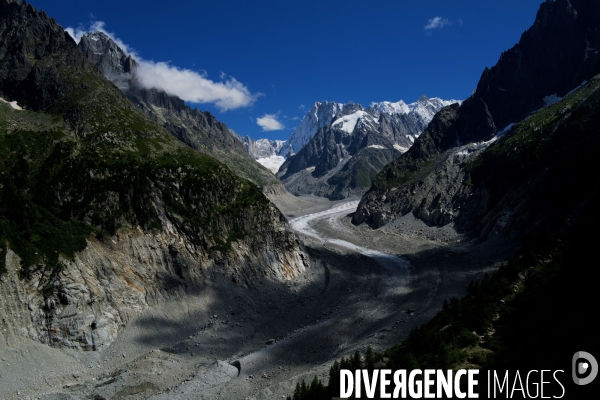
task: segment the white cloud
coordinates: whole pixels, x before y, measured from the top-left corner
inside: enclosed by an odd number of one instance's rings
[[[448,19],[441,17],[437,16],[432,19],[429,19],[427,25],[423,26],[426,31],[437,29],[441,29],[448,25],[450,25],[450,21]]]
[[[139,67],[136,71],[137,82],[143,87],[160,89],[171,95],[177,96],[186,101],[194,103],[213,103],[221,112],[251,105],[263,94],[259,93],[252,94],[247,87],[233,77],[229,77],[221,71],[219,83],[209,79],[206,74],[174,66],[169,62],[158,62],[146,60],[136,53],[135,50],[118,38],[114,33],[106,31],[104,21],[93,21],[88,30],[81,26],[77,28],[69,27],[65,29],[77,42],[88,32],[101,31],[111,38],[125,53],[132,56],[138,63]]]
[[[278,114],[265,114],[263,117],[257,118],[256,123],[261,126],[263,131],[269,131],[282,130],[286,127],[278,120]]]
[[[81,24],[79,27],[75,28],[69,27],[65,28],[65,31],[74,39],[76,43],[79,43],[81,37],[87,33],[87,29],[86,31]]]
[[[218,82],[208,79],[206,75],[187,69],[182,69],[165,62],[157,62],[141,60],[136,74],[139,83],[144,87],[150,88],[155,87],[163,90],[170,95],[175,95],[186,101],[197,103],[213,103],[222,111],[251,106],[261,94],[253,94],[241,83],[231,76],[225,80]]]
[[[306,109],[305,108],[305,105],[303,104],[301,104],[298,108],[302,110]]]

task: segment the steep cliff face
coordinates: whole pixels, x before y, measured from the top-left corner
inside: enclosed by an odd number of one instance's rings
[[[78,45],[87,59],[97,66],[100,71],[112,82],[122,90],[129,89],[133,69],[138,66],[137,62],[129,55],[127,55],[117,46],[115,42],[100,32],[87,34]]]
[[[600,71],[600,32],[597,28],[600,20],[600,3],[592,0],[548,0],[542,3],[531,28],[524,32],[518,44],[503,53],[495,66],[484,71],[471,101],[461,112],[470,113],[470,106],[474,109],[472,114],[482,115],[482,102],[492,117],[495,127],[499,130],[504,129],[508,124],[520,121],[531,112],[540,108],[553,96],[562,97],[585,80],[589,80]],[[478,133],[468,125],[461,129],[461,143],[482,140],[489,140],[495,134],[494,130],[484,130]]]
[[[308,265],[296,236],[291,232],[283,215],[270,203],[256,185],[236,175],[222,163],[183,144],[138,109],[82,55],[76,44],[55,22],[29,5],[0,0],[0,89],[3,98],[26,107],[22,111],[0,101],[0,255],[2,334],[6,343],[22,335],[50,344],[85,349],[108,345],[128,319],[148,305],[173,297],[200,291],[216,278],[245,288],[267,279],[283,280],[295,278]]]
[[[497,65],[484,72],[474,94],[457,109],[448,107],[440,112],[429,127],[415,142],[414,146],[395,161],[386,166],[374,180],[371,189],[363,198],[353,219],[354,223],[369,223],[377,227],[410,212],[429,223],[442,225],[455,220],[464,230],[476,229],[486,238],[493,231],[508,233],[511,226],[514,234],[525,231],[524,225],[516,225],[508,222],[513,214],[513,205],[503,210],[490,202],[489,191],[482,188],[491,182],[481,174],[480,186],[474,185],[471,173],[473,165],[506,141],[513,134],[507,134],[496,144],[492,144],[500,135],[510,130],[510,124],[519,122],[532,112],[559,99],[584,81],[592,79],[600,70],[597,46],[600,36],[597,26],[600,20],[599,2],[558,0],[543,3],[531,28],[525,32],[517,45],[502,55]],[[508,191],[514,189],[525,197],[528,188],[515,189],[518,176],[514,176],[513,181],[507,180],[498,185]],[[544,114],[547,107],[534,114],[552,124],[557,117]],[[501,176],[506,169],[499,158],[496,162],[494,176]],[[530,134],[542,141],[548,140],[535,131]],[[539,181],[525,171],[520,171],[534,182]],[[555,188],[560,193],[560,184],[568,184],[561,181]],[[519,154],[520,145],[511,150]],[[523,159],[515,162],[525,162],[526,156],[522,154]],[[484,218],[492,208],[496,210]],[[481,151],[491,144],[486,153]],[[570,156],[576,158],[574,150]]]
[[[0,279],[0,348],[16,344],[25,337],[53,346],[87,350],[99,350],[110,345],[129,320],[150,306],[187,295],[198,295],[214,284],[247,290],[256,286],[266,279],[277,281],[288,281],[300,274],[308,264],[296,238],[286,227],[285,223],[274,216],[274,230],[259,233],[260,241],[247,239],[238,241],[228,253],[209,256],[197,250],[195,243],[173,227],[160,232],[137,229],[122,229],[113,236],[101,239],[89,238],[85,249],[68,258],[61,257],[62,271],[56,271],[45,268],[30,269],[25,280],[21,259],[10,249],[0,254],[7,270]]]
[[[175,137],[195,150],[211,155],[227,165],[240,176],[255,183],[268,195],[277,195],[285,192],[283,185],[274,177],[272,173],[254,160],[248,153],[242,144],[231,135],[226,125],[218,120],[209,112],[203,112],[196,108],[192,109],[181,99],[154,88],[143,88],[137,83],[136,74],[137,62],[103,32],[92,32],[82,37],[78,46],[89,61],[95,65],[110,80],[117,85],[130,100],[144,113],[167,130]]]
[[[30,5],[21,5],[17,2],[2,0],[0,4],[1,17],[0,22],[0,96],[17,100],[19,104],[33,110],[49,110],[66,100],[68,95],[81,88],[83,83],[79,79],[83,74],[100,75],[88,62],[80,52],[75,52],[73,46],[74,42],[64,30],[43,12],[39,13]],[[73,79],[62,72],[75,72],[79,72]]]

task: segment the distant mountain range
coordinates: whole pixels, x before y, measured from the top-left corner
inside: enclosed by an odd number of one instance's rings
[[[249,154],[257,160],[261,164],[275,174],[285,159],[284,157],[278,155],[282,147],[287,142],[280,140],[259,139],[255,141],[248,136],[242,137],[234,131],[230,129],[229,132],[243,144]]]
[[[335,198],[341,198],[364,193],[370,185],[372,179],[384,165],[393,160],[409,148],[437,111],[444,106],[454,102],[424,96],[415,103],[407,104],[402,101],[374,103],[367,109],[356,103],[316,102],[287,141],[261,139],[254,141],[249,136],[243,137],[230,130],[210,113],[190,108],[184,101],[161,90],[144,88],[136,82],[136,70],[138,63],[103,32],[91,32],[82,37],[78,45],[84,55],[142,111],[167,129],[175,137],[194,149],[211,155],[225,163],[239,175],[256,183],[268,194],[277,195],[285,192],[281,182],[271,174],[277,174],[284,182],[288,190],[295,194],[314,194]],[[335,157],[327,151],[336,149],[312,144],[301,157],[297,157],[322,128],[328,132],[341,131],[344,137],[339,136],[339,145],[350,149],[341,151],[338,164],[332,161]],[[317,172],[308,177],[303,171],[314,166]],[[349,138],[353,138],[353,145],[347,146]],[[318,176],[319,171],[327,171]],[[349,162],[349,166],[341,170]]]
[[[362,194],[370,187],[372,178],[388,163],[410,148],[414,141],[427,126],[437,111],[446,106],[458,102],[457,100],[445,100],[423,96],[416,102],[407,104],[403,101],[374,103],[366,109],[357,103],[316,102],[287,141],[282,144],[278,154],[272,152],[271,159],[278,157],[281,162],[285,158],[277,174],[289,191],[295,195],[312,194],[338,199]]]

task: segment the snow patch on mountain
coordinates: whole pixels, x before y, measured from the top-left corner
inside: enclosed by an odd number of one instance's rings
[[[374,110],[376,110],[381,113],[384,113],[389,115],[398,114],[408,114],[412,109],[403,101],[401,100],[395,103],[387,101],[376,103],[372,103],[370,107]]]
[[[303,118],[299,125],[294,132],[286,142],[278,154],[286,158],[296,153],[309,142],[319,129],[330,126],[335,116],[352,107],[357,107],[353,102],[344,104],[333,102],[323,101],[325,102],[316,102],[306,115]]]
[[[444,107],[461,101],[455,100],[443,100],[439,98],[429,98],[422,96],[418,101],[408,104],[401,100],[397,102],[386,101],[373,103],[365,110],[361,105],[351,102],[345,103],[327,102],[315,102],[311,109],[307,112],[296,129],[287,141],[262,139],[254,141],[249,137],[242,137],[231,131],[233,135],[243,142],[249,153],[259,162],[266,167],[276,172],[287,158],[299,152],[315,135],[319,130],[328,127],[340,130],[349,135],[353,135],[358,128],[363,132],[381,132],[384,128],[382,124],[382,115],[387,115],[386,124],[406,124],[411,130],[400,143],[395,143],[394,148],[402,152],[406,151],[439,110]]]
[[[22,111],[23,110],[17,103],[17,101],[10,101],[10,102],[0,97],[0,101],[6,103],[10,105],[13,109]]]
[[[260,158],[259,158],[255,160],[275,174],[279,170],[280,166],[284,163],[285,159],[284,157],[277,155],[271,155],[270,157]]]
[[[407,149],[409,148],[401,146],[397,144],[394,144],[393,147],[397,150],[403,153],[409,150]]]
[[[334,121],[331,125],[332,127],[337,128],[349,134],[352,134],[358,122],[363,118],[369,119],[372,121],[373,117],[365,111],[360,110],[350,114],[342,117]]]
[[[438,111],[442,108],[455,103],[462,103],[458,100],[445,100],[438,98],[428,98],[427,96],[423,95],[418,101],[408,104],[401,100],[395,103],[387,101],[377,103],[375,102],[371,104],[367,111],[377,116],[380,114],[395,115],[406,115],[413,114],[422,120],[429,122]]]

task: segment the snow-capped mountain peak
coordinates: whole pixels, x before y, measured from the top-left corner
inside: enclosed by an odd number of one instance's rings
[[[437,111],[442,108],[451,104],[460,103],[458,100],[443,100],[439,98],[429,98],[425,95],[423,95],[415,102],[408,104],[401,100],[395,103],[387,101],[379,102],[375,102],[371,104],[367,111],[371,112],[376,115],[380,114],[395,115],[406,115],[412,113],[414,113],[427,120],[431,120]]]
[[[309,142],[319,129],[331,125],[334,117],[339,114],[352,107],[356,107],[356,104],[351,102],[345,104],[334,102],[323,101],[325,102],[316,102],[303,118],[294,132],[286,142],[279,154],[285,158],[296,153]]]
[[[367,124],[374,127],[377,123],[373,116],[366,112],[367,111],[359,110],[351,114],[349,114],[335,120],[331,125],[334,128],[340,129],[348,134],[352,134],[358,123]]]
[[[408,114],[412,109],[403,101],[401,100],[395,103],[387,101],[376,103],[372,103],[370,107],[373,111],[390,115],[397,114]]]
[[[230,128],[229,130],[230,134],[243,143],[248,152],[255,160],[275,174],[285,159],[284,157],[277,155],[286,141],[280,140],[259,139],[254,141],[248,136],[243,137]]]

